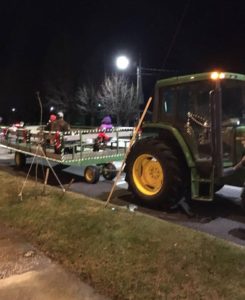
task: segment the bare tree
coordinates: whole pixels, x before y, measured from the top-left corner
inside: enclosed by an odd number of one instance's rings
[[[55,110],[61,110],[65,112],[68,110],[69,104],[71,101],[72,94],[71,96],[70,93],[67,89],[65,89],[63,85],[58,85],[50,83],[49,83],[47,87],[46,94],[47,105],[49,106],[53,106],[57,109]]]
[[[90,121],[90,125],[95,125],[96,116],[98,115],[98,105],[97,94],[96,90],[92,84],[88,86],[83,85],[83,86],[78,88],[76,94],[75,98],[77,106],[77,107],[81,112],[86,113],[89,117]]]
[[[77,107],[74,95],[73,86],[69,85],[64,82],[62,82],[54,84],[55,83],[49,83],[46,88],[46,106],[49,107],[54,106],[56,111],[62,111],[67,114],[66,115],[67,119],[71,122],[72,122],[76,114]]]
[[[129,81],[125,76],[117,74],[110,76],[112,77],[107,76],[101,86],[101,88],[97,95],[102,107],[102,111],[106,114],[109,114],[115,117],[117,121],[117,125],[124,125],[124,126],[129,124],[130,120],[133,120],[139,110],[139,106],[137,100],[136,94],[136,90],[133,84],[130,85]]]

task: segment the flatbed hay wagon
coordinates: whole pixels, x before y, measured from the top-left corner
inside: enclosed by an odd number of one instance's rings
[[[86,166],[84,173],[85,180],[89,183],[94,183],[98,182],[101,173],[107,180],[112,180],[116,175],[116,166],[111,162],[123,160],[128,146],[134,130],[134,127],[119,127],[104,131],[96,129],[72,130],[68,132],[52,132],[36,129],[38,128],[28,128],[0,127],[0,146],[15,152],[15,163],[18,168],[23,167],[26,162],[26,158],[32,156],[38,157],[62,164],[71,165]],[[108,138],[107,142],[100,142],[95,149],[95,143],[98,142],[98,134],[104,132]]]

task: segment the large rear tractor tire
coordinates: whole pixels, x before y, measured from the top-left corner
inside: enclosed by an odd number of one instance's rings
[[[15,159],[15,164],[16,168],[21,169],[26,165],[26,155],[22,153],[19,152],[15,152],[15,156],[14,161]]]
[[[94,166],[87,166],[84,171],[84,174],[85,180],[87,183],[94,184],[98,182],[100,177],[100,171],[98,167]]]
[[[138,199],[145,204],[151,206],[158,206],[168,208],[176,204],[180,200],[183,195],[183,184],[181,178],[181,171],[177,159],[173,154],[168,146],[167,146],[160,140],[152,138],[147,138],[139,141],[134,144],[130,152],[126,161],[126,180],[129,184],[129,188]]]

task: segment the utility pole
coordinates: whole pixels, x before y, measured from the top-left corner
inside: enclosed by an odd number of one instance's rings
[[[136,95],[138,103],[139,106],[143,104],[144,104],[144,99],[142,85],[142,73],[141,56],[139,59],[139,63],[137,67],[137,80],[136,91]]]

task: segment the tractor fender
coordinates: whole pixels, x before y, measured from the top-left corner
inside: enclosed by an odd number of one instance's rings
[[[179,153],[184,156],[183,157],[189,169],[190,168],[195,168],[195,164],[192,153],[191,152],[187,144],[178,129],[172,127],[172,126],[164,124],[154,123],[150,123],[152,124],[144,124],[143,129],[143,137],[146,136],[152,136],[157,137],[165,142],[171,149],[173,145],[175,149],[179,151]]]

